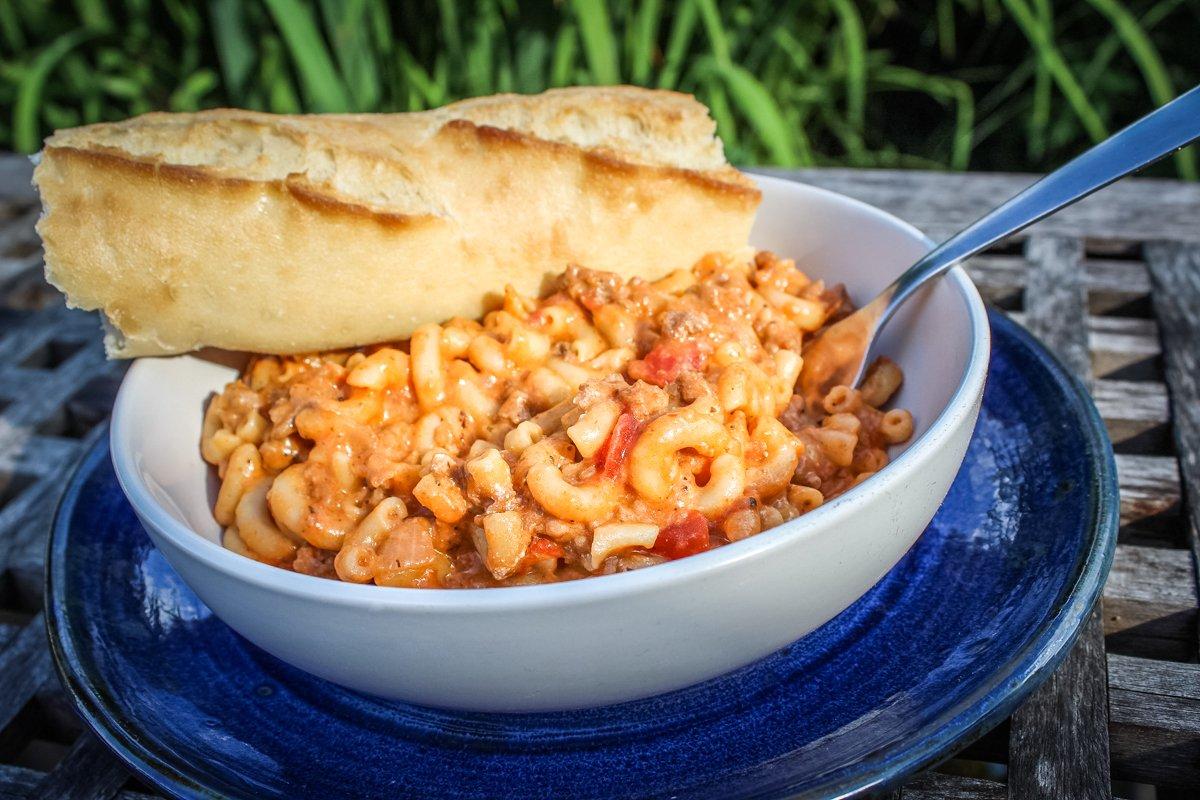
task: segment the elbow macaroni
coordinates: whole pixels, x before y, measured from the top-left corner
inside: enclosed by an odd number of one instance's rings
[[[762,253],[707,257],[654,283],[573,267],[560,278],[558,291],[539,301],[506,289],[502,306],[478,322],[459,319],[419,327],[408,342],[301,356],[259,356],[208,405],[200,450],[222,478],[213,509],[229,549],[264,562],[350,582],[413,587],[479,587],[562,580],[641,567],[747,537],[811,510],[887,465],[889,448],[913,436],[913,416],[902,409],[881,410],[904,379],[896,364],[880,359],[859,388],[834,387],[817,408],[806,408],[796,392],[803,338],[845,310],[841,291],[807,279],[791,262]]]

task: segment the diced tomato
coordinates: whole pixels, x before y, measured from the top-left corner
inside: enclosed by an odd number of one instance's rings
[[[558,559],[565,555],[565,550],[552,540],[539,536],[534,536],[528,546],[524,555],[513,574],[523,574],[533,569],[542,562],[548,559]]]
[[[652,551],[673,560],[696,554],[708,550],[710,541],[707,521],[703,515],[695,511],[686,511],[661,530]]]
[[[659,386],[664,386],[677,379],[685,369],[697,370],[702,368],[707,357],[696,341],[680,341],[667,339],[659,342],[647,354],[644,359],[631,362],[629,366],[629,376]]]
[[[527,549],[526,556],[531,559],[537,561],[550,558],[558,558],[563,556],[565,552],[559,545],[551,540],[538,536],[534,536]]]
[[[618,418],[608,439],[600,451],[598,460],[602,467],[603,474],[609,478],[615,477],[619,472],[640,432],[641,426],[632,413],[623,412]]]

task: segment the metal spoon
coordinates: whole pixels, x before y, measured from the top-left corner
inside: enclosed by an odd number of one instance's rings
[[[809,342],[803,352],[804,362],[799,382],[800,392],[809,406],[817,404],[834,385],[856,386],[863,378],[876,337],[900,305],[923,286],[947,272],[951,267],[1006,237],[1116,181],[1167,156],[1200,137],[1200,87],[1194,88],[1139,120],[1048,175],[928,253],[869,303],[826,329]]]

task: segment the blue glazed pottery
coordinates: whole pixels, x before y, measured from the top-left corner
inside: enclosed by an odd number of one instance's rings
[[[820,629],[758,663],[700,685],[651,699],[584,711],[518,715],[447,712],[372,698],[315,678],[272,657],[234,634],[193,595],[150,542],[117,484],[103,441],[84,458],[66,493],[53,527],[48,571],[47,618],[52,648],[63,682],[87,723],[135,771],[170,796],[262,798],[406,797],[467,798],[824,797],[893,785],[999,723],[1062,660],[1096,600],[1111,564],[1117,529],[1117,490],[1111,451],[1100,420],[1083,390],[1025,331],[993,312],[993,353],[983,409],[964,464],[940,512],[906,557],[864,597]]]

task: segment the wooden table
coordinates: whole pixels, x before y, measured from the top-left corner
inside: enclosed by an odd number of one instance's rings
[[[1101,604],[1066,664],[1008,720],[935,770],[917,776],[891,798],[1096,798],[1148,796],[1145,784],[1157,787],[1158,798],[1193,797],[1200,784],[1200,676],[1195,558],[1200,517],[1200,185],[1134,179],[1111,188],[968,264],[986,298],[1024,322],[1088,382],[1115,445],[1121,488],[1121,531],[1115,561]],[[88,733],[70,710],[52,671],[41,614],[44,543],[54,505],[72,461],[97,437],[124,365],[104,361],[95,317],[64,308],[57,294],[44,284],[34,224],[38,212],[25,159],[4,155],[0,160],[0,798],[130,798],[150,794]],[[939,239],[952,233],[1029,182],[1029,176],[833,170],[813,170],[788,175],[883,207]]]

